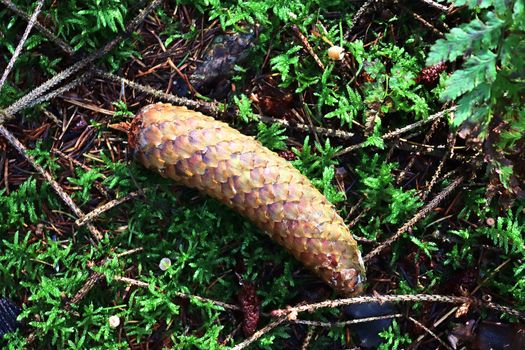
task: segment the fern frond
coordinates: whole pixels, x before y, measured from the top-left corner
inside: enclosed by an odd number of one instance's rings
[[[477,122],[485,120],[490,112],[490,108],[485,102],[490,98],[491,86],[486,83],[481,83],[476,89],[465,94],[458,100],[457,107],[452,124],[457,127],[467,120]]]
[[[495,226],[483,231],[494,243],[496,245],[504,250],[506,254],[510,253],[514,254],[518,253],[525,257],[525,240],[524,235],[525,229],[525,225],[521,225],[517,215],[514,215],[511,210],[506,217],[498,217]],[[518,213],[523,209],[518,207],[517,211]]]
[[[493,5],[496,1],[492,0],[454,0],[450,2],[456,7],[465,6],[466,6],[472,9],[477,8],[487,8]]]
[[[482,47],[485,49],[492,49],[498,45],[497,39],[501,34],[501,30],[505,22],[499,18],[493,13],[489,12],[486,16],[486,23],[477,18],[468,23],[452,29],[445,35],[445,39],[438,40],[431,48],[426,61],[427,66],[438,64],[444,61],[451,61],[468,52],[476,52]]]
[[[286,132],[286,128],[281,128],[280,124],[272,124],[268,126],[260,121],[257,126],[258,132],[256,137],[263,145],[272,150],[283,150],[287,148],[285,141],[289,138],[284,134]]]
[[[472,56],[466,61],[464,69],[455,71],[449,78],[446,83],[446,87],[440,97],[443,100],[453,100],[467,92],[469,92],[473,90],[483,83],[491,83],[495,81],[497,73],[496,68],[496,55],[490,51],[486,51],[478,56]]]

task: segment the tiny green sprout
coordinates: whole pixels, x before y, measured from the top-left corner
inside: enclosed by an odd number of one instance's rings
[[[121,100],[113,102],[112,103],[112,104],[115,108],[115,112],[114,116],[116,117],[121,116],[128,117],[132,117],[135,115],[130,111],[129,111],[127,106],[125,102]]]

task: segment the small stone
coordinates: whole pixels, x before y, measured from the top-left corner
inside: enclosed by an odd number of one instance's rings
[[[166,271],[171,265],[171,260],[168,258],[162,258],[159,264],[159,268],[163,271]]]
[[[18,328],[19,324],[17,321],[17,317],[20,313],[21,309],[10,300],[8,299],[0,298],[0,341],[5,333],[14,332]]]

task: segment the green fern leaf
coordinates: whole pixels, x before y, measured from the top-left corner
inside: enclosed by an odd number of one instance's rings
[[[525,1],[521,0],[517,0],[514,4],[512,17],[513,17],[514,26],[515,26],[517,30],[525,30]]]
[[[283,150],[287,148],[285,141],[287,140],[287,136],[285,135],[286,129],[281,127],[279,124],[272,124],[268,126],[260,121],[257,126],[258,132],[256,137],[263,145],[272,150]]]
[[[504,250],[506,254],[512,253],[514,254],[518,253],[525,257],[525,239],[523,234],[525,226],[519,223],[518,213],[524,209],[519,207],[516,214],[509,210],[507,217],[498,217],[495,226],[484,230],[484,234],[492,240],[496,246],[498,246]]]
[[[490,51],[486,51],[478,56],[471,56],[465,64],[465,68],[454,72],[447,80],[445,89],[440,97],[443,100],[453,100],[465,93],[473,90],[483,83],[492,83],[496,78],[497,73],[496,68],[496,57],[498,56]]]
[[[491,88],[489,84],[482,83],[474,90],[465,94],[458,100],[455,115],[454,113],[453,125],[457,127],[467,120],[475,122],[484,120],[490,112],[490,108],[485,103],[490,97]]]
[[[455,6],[458,7],[462,6],[466,6],[472,9],[481,8],[487,8],[493,5],[495,1],[493,0],[454,0],[450,2]]]
[[[272,69],[277,71],[281,74],[281,78],[283,82],[281,85],[284,87],[290,86],[290,79],[291,67],[296,68],[299,63],[299,57],[296,53],[303,48],[300,46],[294,46],[285,53],[276,56],[271,59],[270,62]]]
[[[493,49],[497,44],[496,38],[499,38],[501,29],[505,22],[497,17],[494,13],[490,12],[486,15],[487,19],[486,24],[477,18],[469,23],[453,29],[445,35],[445,39],[439,39],[431,48],[426,63],[427,66],[435,65],[444,61],[452,61],[467,52],[477,52],[481,46],[487,49]]]

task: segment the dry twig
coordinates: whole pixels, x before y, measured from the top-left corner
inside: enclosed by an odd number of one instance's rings
[[[455,143],[455,134],[450,132],[448,139],[447,145],[449,145],[449,150],[447,150],[441,159],[436,170],[433,175],[427,187],[421,195],[421,201],[425,201],[428,195],[437,182],[441,174],[445,164],[446,160],[450,158],[453,154],[454,147]]]
[[[44,178],[51,186],[58,195],[63,201],[73,212],[78,218],[82,218],[84,214],[71,198],[53,178],[42,166],[38,164],[32,156],[28,154],[25,146],[2,125],[0,125],[0,135],[4,137]],[[102,239],[102,235],[98,229],[92,224],[88,224],[87,227],[97,241],[98,240]]]
[[[160,4],[162,0],[153,0],[150,4],[137,15],[126,27],[126,32],[118,35],[111,41],[102,48],[59,73],[36,88],[15,102],[11,106],[0,112],[0,125],[7,119],[12,118],[15,113],[25,108],[47,91],[55,86],[75,73],[85,68],[97,59],[105,55],[117,45],[141,23],[142,23],[150,12]]]
[[[64,309],[68,311],[70,310],[72,304],[76,304],[86,296],[89,292],[105,275],[101,273],[97,272],[93,272],[86,281],[76,294],[65,304]],[[104,260],[102,264],[106,261]]]
[[[198,300],[202,302],[211,303],[218,306],[222,307],[226,309],[237,311],[241,311],[240,307],[236,305],[230,304],[215,300],[195,295],[188,294],[177,292],[176,296],[185,299],[194,299]],[[148,288],[150,285],[149,283],[134,279],[125,277],[117,276],[113,279],[131,285],[144,288]]]
[[[301,42],[303,46],[308,53],[314,60],[321,70],[324,71],[325,67],[317,55],[308,41],[308,40],[301,31],[296,25],[292,25],[292,29],[297,36]]]
[[[353,27],[361,21],[362,17],[369,14],[370,13],[374,10],[374,3],[378,3],[382,0],[367,0],[359,9],[356,13],[352,19],[352,23],[351,24],[346,32],[345,37],[348,37],[353,29]]]
[[[416,156],[418,156],[421,154],[421,150],[416,150],[416,152],[411,156],[408,164],[404,168],[399,175],[397,179],[397,183],[399,184],[403,181],[406,176],[407,172],[412,168],[416,160]],[[423,144],[427,144],[430,140],[434,134],[439,124],[439,120],[437,118],[431,126],[429,131],[427,132],[423,141]],[[408,143],[408,140],[403,140],[403,145],[409,147],[415,145]],[[440,146],[434,147],[426,150],[427,152],[431,152],[436,150]]]
[[[180,97],[143,85],[137,83],[99,69],[95,69],[96,74],[103,78],[120,84],[124,84],[132,88],[145,93],[162,100],[178,105],[185,106],[189,108],[201,110],[203,112],[215,116],[219,115],[223,110],[218,102],[210,102],[198,101],[182,97]]]
[[[287,320],[289,318],[286,316],[281,316],[258,331],[254,333],[251,337],[238,344],[231,349],[234,350],[240,350],[246,348],[262,336],[278,326]]]
[[[394,302],[431,302],[455,304],[463,304],[467,303],[500,312],[504,312],[521,319],[525,321],[525,314],[509,307],[469,297],[451,296],[424,294],[419,294],[415,295],[380,295],[355,297],[332,300],[275,310],[271,312],[272,315],[278,317],[275,321],[258,331],[253,336],[234,347],[233,349],[243,349],[272,329],[286,321],[313,326],[327,327],[336,326],[343,326],[354,323],[367,322],[379,319],[397,317],[403,316],[401,314],[389,315],[349,321],[331,323],[300,320],[296,320],[297,315],[302,312],[311,312],[325,308],[335,308],[346,305],[370,303],[375,302],[383,303]],[[427,328],[428,334],[434,334]]]
[[[384,249],[389,246],[411,227],[413,227],[417,222],[423,218],[430,212],[440,204],[455,188],[461,184],[465,177],[460,176],[451,183],[441,192],[437,195],[426,205],[412,218],[403,225],[398,230],[392,237],[388,239],[375,249],[365,256],[364,260],[368,261],[372,258],[380,253]]]
[[[369,322],[386,319],[397,318],[403,317],[403,314],[397,313],[399,314],[393,314],[381,316],[370,317],[348,320],[349,321],[331,322],[326,322],[306,320],[296,320],[292,323],[298,324],[302,324],[310,326],[329,328],[336,327],[343,327],[349,325]]]
[[[53,33],[43,26],[37,21],[35,21],[34,26],[44,36],[54,43],[59,47],[66,53],[71,56],[74,52],[74,49],[68,44],[58,37]],[[10,9],[15,13],[24,19],[29,22],[31,18],[28,14],[21,10],[13,3],[9,0],[0,0],[4,5]]]
[[[83,285],[71,299],[67,301],[63,308],[66,310],[70,310],[72,304],[76,304],[86,296],[89,292],[105,275],[98,272],[93,272],[84,283]],[[126,251],[117,255],[119,257],[130,255],[143,250],[144,248],[140,247],[130,250]],[[101,266],[105,264],[108,258],[104,258],[98,265]]]
[[[87,80],[92,76],[92,72],[86,72],[70,82],[59,88],[53,90],[48,93],[41,96],[27,103],[23,108],[24,109],[32,107],[40,103],[51,100],[53,98],[68,91],[81,84]],[[14,115],[18,110],[10,111],[8,112]]]
[[[442,340],[432,331],[427,327],[412,317],[411,316],[407,316],[407,318],[415,324],[420,327],[442,345],[445,349],[449,350],[453,350],[449,345]]]
[[[169,102],[178,105],[185,106],[191,109],[196,109],[215,117],[219,116],[223,111],[218,102],[213,102],[199,101],[173,95],[164,92],[129,80],[107,72],[97,69],[96,72],[100,77],[117,83],[124,84],[138,91],[144,92],[161,100]],[[311,127],[305,124],[295,123],[291,123],[284,119],[274,118],[256,114],[255,116],[264,122],[271,123],[276,123],[286,127],[291,127],[303,131],[309,131],[313,128],[318,133],[324,136],[331,137],[335,137],[345,139],[349,139],[353,137],[353,133],[340,130],[326,128],[313,126]]]
[[[4,71],[2,76],[0,79],[0,91],[1,91],[6,79],[13,67],[16,60],[20,54],[22,50],[23,46],[27,39],[30,32],[34,25],[43,5],[44,0],[39,0],[35,9],[33,13],[28,22],[28,24],[7,66]]]
[[[423,2],[429,5],[430,6],[445,12],[447,12],[449,11],[449,7],[442,5],[432,0],[420,0]]]
[[[315,329],[311,327],[309,327],[306,335],[301,345],[301,350],[307,350],[314,335]]]
[[[403,134],[409,131],[420,127],[432,121],[438,120],[447,114],[455,109],[455,107],[452,107],[439,112],[432,115],[427,118],[401,128],[392,131],[385,134],[380,137],[384,140],[388,140],[394,138]],[[337,153],[336,156],[340,156],[358,149],[362,148],[366,146],[366,142],[361,142],[361,143],[353,145],[346,148]]]
[[[433,25],[429,22],[424,19],[423,17],[416,13],[408,9],[406,9],[414,18],[422,24],[429,29],[435,34],[440,37],[442,37],[445,35],[440,31]]]
[[[112,200],[103,205],[98,207],[81,218],[77,219],[75,223],[80,227],[87,223],[91,222],[94,219],[103,213],[127,201],[140,195],[142,191],[135,191],[137,192],[132,192],[121,198]]]
[[[500,312],[504,312],[521,319],[525,320],[525,314],[522,312],[509,307],[490,302],[486,302],[475,298],[469,297],[452,296],[425,294],[418,294],[414,295],[387,295],[365,296],[323,301],[323,302],[309,304],[272,311],[272,315],[277,316],[287,316],[291,314],[297,314],[303,312],[310,312],[324,308],[334,308],[347,305],[368,303],[375,302],[383,303],[390,302],[431,302],[455,304],[459,304],[470,303],[477,306],[493,310]]]

